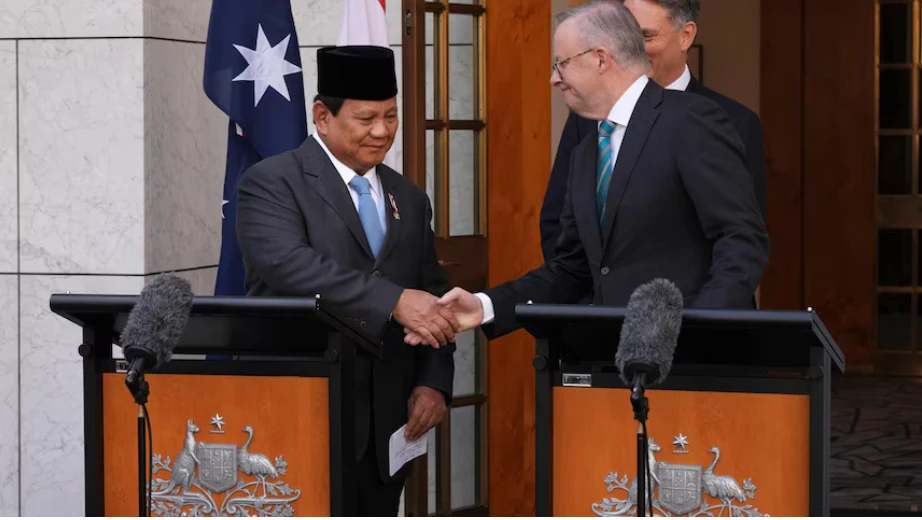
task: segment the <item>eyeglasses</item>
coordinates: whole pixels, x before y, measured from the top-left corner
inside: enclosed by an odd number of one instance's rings
[[[588,49],[577,54],[569,57],[563,60],[558,61],[552,64],[552,74],[555,73],[561,78],[562,78],[561,68],[567,64],[573,59],[581,56],[593,51],[595,49]]]

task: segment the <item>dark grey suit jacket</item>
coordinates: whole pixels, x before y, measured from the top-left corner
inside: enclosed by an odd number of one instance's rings
[[[532,300],[536,303],[573,303],[591,294],[593,304],[625,307],[634,288],[659,276],[672,280],[683,293],[686,307],[711,308],[752,308],[752,295],[761,278],[768,259],[769,239],[745,161],[745,148],[726,113],[715,102],[697,94],[665,90],[650,80],[638,101],[624,135],[612,176],[606,212],[600,225],[595,194],[598,154],[595,134],[587,135],[572,154],[556,255],[548,262],[518,279],[486,291],[494,304],[495,321],[483,330],[493,338],[519,328],[514,315],[514,305]]]
[[[554,248],[561,229],[559,220],[562,212],[569,174],[570,160],[573,151],[587,135],[597,135],[598,121],[593,121],[572,113],[568,117],[560,138],[556,157],[552,169],[540,215],[541,243],[545,261],[549,261],[555,254]],[[692,76],[686,90],[709,98],[721,106],[727,114],[742,139],[746,152],[746,163],[752,178],[754,191],[764,219],[766,212],[766,162],[764,148],[762,127],[758,116],[751,110],[737,101],[705,87]]]
[[[249,295],[310,296],[318,294],[372,336],[383,340],[383,360],[362,355],[357,358],[356,434],[357,458],[363,454],[373,426],[381,476],[389,481],[388,440],[391,434],[408,420],[407,400],[414,386],[427,386],[441,391],[450,403],[454,375],[453,344],[438,349],[406,346],[401,326],[389,318],[404,288],[419,289],[441,296],[450,288],[436,255],[431,225],[432,211],[427,195],[397,172],[381,164],[376,168],[383,188],[388,223],[385,241],[376,260],[373,256],[347,186],[319,144],[311,136],[297,149],[263,160],[245,172],[238,187],[237,233],[246,267],[246,286]],[[392,195],[397,208],[396,216],[388,198]],[[407,466],[395,478],[406,477]],[[374,407],[374,425],[369,421]]]

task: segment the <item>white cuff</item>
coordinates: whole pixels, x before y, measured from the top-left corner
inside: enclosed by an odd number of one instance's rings
[[[487,324],[493,321],[494,317],[494,310],[492,302],[490,298],[486,294],[482,293],[476,293],[475,296],[479,298],[482,304],[483,310],[483,320],[481,323],[481,325]]]

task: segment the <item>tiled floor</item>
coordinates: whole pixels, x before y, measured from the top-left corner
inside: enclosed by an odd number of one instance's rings
[[[864,510],[871,516],[922,511],[922,379],[896,378],[842,377],[833,382],[831,459],[831,509]]]

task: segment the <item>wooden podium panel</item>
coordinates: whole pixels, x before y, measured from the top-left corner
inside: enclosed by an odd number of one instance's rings
[[[660,482],[653,490],[655,516],[809,516],[810,482],[810,400],[809,395],[661,390],[647,390],[650,412],[647,423],[648,435],[655,445],[653,454]],[[629,498],[636,471],[637,422],[633,418],[629,390],[613,388],[553,387],[553,408],[553,501],[553,516],[636,516],[635,503]],[[681,434],[686,442],[685,453],[674,443]],[[685,490],[685,500],[679,500],[678,489]],[[725,501],[717,497],[736,496]],[[663,503],[671,505],[664,511]]]
[[[152,425],[154,466],[152,516],[192,515],[193,509],[201,516],[260,516],[287,512],[290,506],[292,516],[330,516],[329,379],[320,377],[241,376],[149,374],[150,395],[147,407]],[[103,377],[103,411],[105,516],[136,516],[138,511],[137,473],[137,405],[125,385],[125,373],[105,373]],[[189,491],[171,483],[171,475],[179,476],[181,468],[191,469],[195,477]],[[198,462],[182,451],[190,442]],[[245,452],[240,451],[252,435]],[[243,430],[250,426],[252,434]]]

